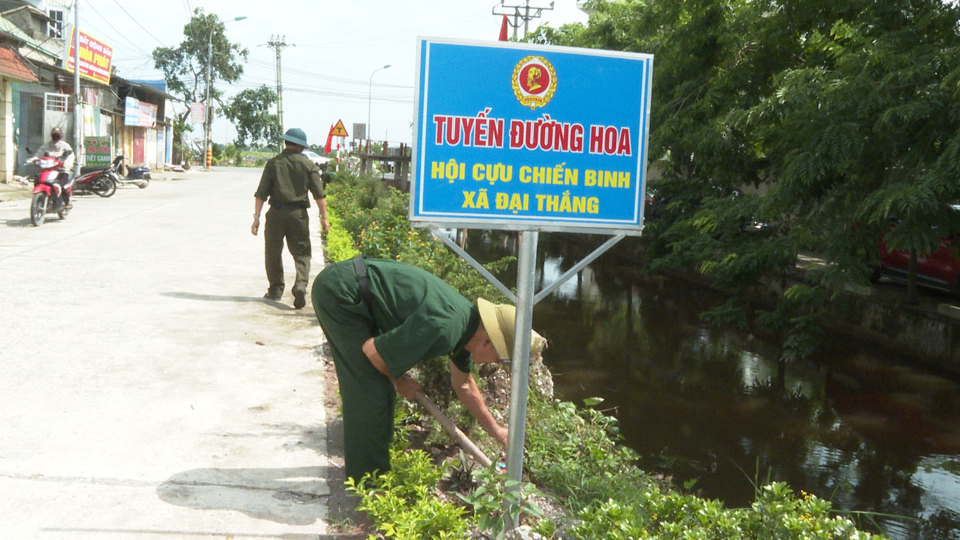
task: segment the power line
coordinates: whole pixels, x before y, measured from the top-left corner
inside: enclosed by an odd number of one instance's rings
[[[368,95],[352,94],[336,91],[328,91],[313,89],[308,89],[288,88],[289,92],[301,93],[326,96],[353,99],[368,100]],[[380,97],[374,96],[373,99],[380,101],[413,104],[413,98],[393,97]]]
[[[149,54],[138,46],[135,42],[128,38],[121,32],[115,29],[113,25],[102,15],[93,5],[88,3],[85,7],[89,7],[93,11],[107,24],[107,27],[114,31],[119,36],[124,40],[130,44],[133,48],[145,54]],[[81,17],[83,20],[89,24],[89,22],[85,17]]]
[[[335,42],[317,44],[301,45],[299,47],[308,48],[341,48],[347,46],[378,46],[384,43],[392,43],[398,41],[389,38],[404,37],[420,34],[430,31],[436,28],[443,28],[448,29],[452,25],[475,20],[481,17],[489,17],[485,12],[479,14],[471,15],[448,21],[439,22],[435,25],[414,29],[400,31],[389,34],[378,35],[378,39],[373,40],[366,38],[359,38],[355,40],[343,40]]]
[[[368,86],[368,82],[353,79],[324,75],[321,74],[293,68],[288,68],[284,71],[289,74],[297,74],[308,77],[340,83]],[[378,83],[373,86],[403,89],[413,89],[413,86],[407,85],[397,85],[385,83]],[[254,59],[248,59],[249,64],[265,67],[270,65],[266,62]]]
[[[114,0],[114,3],[132,20],[149,35],[155,39],[161,46],[167,46],[162,41],[151,33],[135,18],[116,0]]]

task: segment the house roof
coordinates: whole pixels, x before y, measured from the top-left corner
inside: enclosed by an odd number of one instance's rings
[[[29,4],[26,4],[21,6],[8,9],[2,12],[2,15],[7,16],[14,13],[21,11],[29,11],[33,15],[41,18],[47,21],[52,21],[52,19],[43,11]]]
[[[17,52],[6,46],[0,44],[0,75],[12,79],[22,82],[39,82],[38,77],[29,66],[25,63]]]
[[[127,96],[125,92],[136,91],[146,95],[158,96],[164,99],[173,100],[181,100],[176,96],[172,95],[156,87],[156,84],[150,84],[158,81],[149,81],[125,79],[114,74],[112,79],[114,86],[118,88],[122,96]]]
[[[14,38],[25,45],[54,59],[59,60],[60,56],[59,54],[43,47],[43,43],[36,41],[12,22],[1,16],[0,17],[0,34],[5,34]]]

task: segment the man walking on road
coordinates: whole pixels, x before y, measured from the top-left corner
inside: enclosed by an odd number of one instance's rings
[[[327,266],[316,278],[312,290],[312,302],[321,326],[330,344],[338,378],[343,408],[345,475],[358,481],[365,473],[386,472],[390,469],[389,448],[392,437],[396,393],[413,400],[420,384],[406,372],[424,359],[449,355],[451,384],[460,400],[488,434],[503,446],[507,445],[508,431],[495,420],[487,407],[471,372],[474,364],[497,363],[511,356],[514,339],[515,307],[510,305],[495,305],[481,298],[474,304],[441,279],[428,272],[399,261],[357,258]]]
[[[264,204],[269,200],[270,208],[267,212],[264,230],[265,244],[265,268],[269,286],[264,298],[275,301],[281,298],[285,287],[282,257],[284,239],[295,263],[296,279],[292,290],[294,297],[294,308],[299,309],[304,308],[312,253],[309,232],[309,218],[307,210],[310,205],[308,193],[312,193],[319,209],[322,232],[326,232],[329,227],[326,209],[325,193],[319,170],[302,152],[308,146],[305,133],[301,129],[291,128],[280,138],[286,142],[282,153],[269,160],[265,166],[255,197],[255,211],[251,231],[254,236],[258,234],[261,212]]]

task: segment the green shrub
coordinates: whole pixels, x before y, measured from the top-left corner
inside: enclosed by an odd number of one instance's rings
[[[357,483],[347,478],[346,485],[348,490],[353,492],[361,498],[359,509],[367,512],[384,534],[397,540],[416,540],[425,539],[448,540],[461,540],[466,537],[473,524],[465,518],[466,510],[453,504],[442,501],[436,497],[435,488],[443,472],[432,464],[429,454],[420,450],[398,449],[395,445],[391,452],[392,470],[375,478],[368,474]]]
[[[326,236],[326,254],[329,259],[334,262],[338,262],[352,258],[360,253],[354,246],[352,238],[349,233],[343,227],[342,220],[334,209],[336,205],[332,197],[328,194],[327,199],[328,208],[327,212],[330,228]]]
[[[520,523],[523,517],[541,518],[543,514],[540,508],[530,502],[529,497],[533,495],[541,495],[533,484],[510,480],[504,475],[489,469],[479,469],[472,473],[479,487],[467,495],[459,494],[460,498],[472,508],[480,529],[489,533],[498,540],[504,540],[510,523]]]
[[[807,494],[798,497],[783,483],[759,487],[756,500],[749,509],[725,509],[722,503],[692,496],[640,470],[635,452],[621,445],[617,420],[589,407],[579,408],[568,402],[540,399],[531,392],[527,422],[525,468],[539,489],[557,495],[567,514],[540,520],[536,530],[542,534],[573,539],[742,540],[870,540],[882,537],[859,531],[849,519],[830,515],[831,503]],[[367,476],[357,486],[348,480],[347,487],[361,497],[360,509],[368,512],[380,531],[397,540],[502,537],[507,516],[518,517],[524,512],[536,518],[540,512],[518,493],[533,492],[532,485],[514,483],[485,471],[474,475],[479,487],[461,498],[472,508],[472,513],[437,496],[438,482],[444,474],[423,451],[405,449],[408,440],[402,433],[395,438],[391,471],[375,480]],[[367,256],[396,259],[425,268],[453,285],[471,300],[480,295],[501,302],[501,294],[464,261],[449,251],[426,231],[411,229],[405,219],[406,196],[377,182],[341,172],[328,189],[332,220],[327,249],[337,253],[333,260],[348,258],[358,251]],[[487,266],[492,271],[502,270],[508,259]],[[452,399],[431,387],[430,392],[438,392],[438,402]],[[476,536],[475,528],[484,528],[486,536]],[[502,499],[507,499],[507,514],[503,513]],[[408,414],[406,407],[398,407],[398,413]]]
[[[350,234],[356,247],[364,256],[398,260],[428,270],[450,284],[471,300],[483,297],[495,302],[502,302],[506,299],[499,290],[485,279],[468,263],[450,251],[426,229],[412,229],[406,217],[410,196],[387,186],[378,179],[361,177],[345,172],[340,172],[336,182],[328,186],[328,198],[334,200],[335,211],[342,220],[342,225]],[[484,266],[493,273],[501,272],[516,257],[508,257]]]

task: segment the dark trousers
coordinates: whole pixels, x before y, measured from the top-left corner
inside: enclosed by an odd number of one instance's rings
[[[331,349],[337,373],[343,408],[345,476],[359,480],[364,474],[376,471],[383,473],[390,469],[389,449],[392,437],[396,393],[390,380],[378,371],[362,351],[362,344],[373,336],[374,322],[359,294],[356,273],[350,260],[326,266],[315,279],[312,290],[312,301],[314,309]]]
[[[265,268],[270,291],[281,295],[285,287],[282,254],[285,240],[288,249],[294,260],[296,271],[296,278],[292,291],[296,294],[305,294],[308,284],[312,252],[309,229],[309,218],[307,209],[283,209],[272,207],[266,212],[264,229],[265,245]]]

